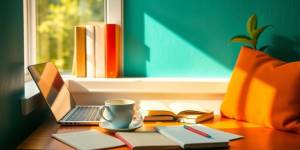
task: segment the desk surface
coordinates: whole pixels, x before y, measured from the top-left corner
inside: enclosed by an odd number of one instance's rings
[[[235,150],[247,150],[247,149],[251,150],[255,149],[260,150],[260,149],[267,150],[281,149],[290,150],[300,150],[300,135],[298,134],[289,133],[275,130],[244,122],[237,121],[218,117],[214,117],[216,119],[203,123],[208,126],[226,131],[242,135],[246,138],[230,142],[230,149]],[[36,130],[26,139],[18,147],[18,149],[72,149],[72,148],[50,137],[54,133],[59,133],[75,131],[79,131],[91,129],[95,129],[108,134],[113,134],[97,126],[61,126],[57,124],[52,120],[49,120],[42,125]],[[142,128],[138,129],[140,131],[152,131],[154,126],[159,125],[165,126],[172,125],[177,125],[182,124],[177,122],[146,122]],[[115,148],[115,150],[127,150],[127,147],[121,147],[119,148]]]

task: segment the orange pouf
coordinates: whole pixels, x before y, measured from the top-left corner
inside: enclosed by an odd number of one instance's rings
[[[226,117],[263,125],[286,131],[292,131],[300,133],[300,61],[288,63],[272,57],[262,52],[252,49],[246,47],[242,47],[230,80],[224,100],[221,107],[221,114]]]

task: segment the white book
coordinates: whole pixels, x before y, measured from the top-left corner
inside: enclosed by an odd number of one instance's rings
[[[94,42],[95,40],[95,30],[94,25],[86,25],[86,53],[87,69],[86,71],[87,77],[95,77],[95,46]]]
[[[97,23],[96,25],[95,23],[95,76],[99,78],[104,78],[105,76],[106,57],[105,44],[105,24],[101,23]]]
[[[53,134],[52,136],[56,139],[74,148],[83,150],[92,149],[104,149],[117,147],[126,145],[118,139],[95,130],[89,130],[87,131],[73,132],[65,133],[61,133]]]

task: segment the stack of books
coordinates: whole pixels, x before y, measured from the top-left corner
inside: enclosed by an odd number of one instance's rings
[[[200,106],[200,105],[196,104],[180,102],[176,102],[169,104],[168,105],[163,103],[152,101],[145,101],[140,103],[140,108],[144,121],[178,121],[186,123],[199,123],[213,118],[214,114],[212,110],[205,109]]]
[[[85,77],[110,78],[114,78],[119,76],[120,68],[120,60],[121,38],[121,30],[119,25],[113,24],[95,23],[81,26],[74,26],[74,48],[73,67],[72,74],[77,77]]]

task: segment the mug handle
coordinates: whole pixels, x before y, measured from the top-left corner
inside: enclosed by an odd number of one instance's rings
[[[104,105],[100,110],[100,112],[101,118],[102,118],[106,121],[110,122],[112,121],[104,117],[103,112],[104,114],[104,110],[108,107]]]

